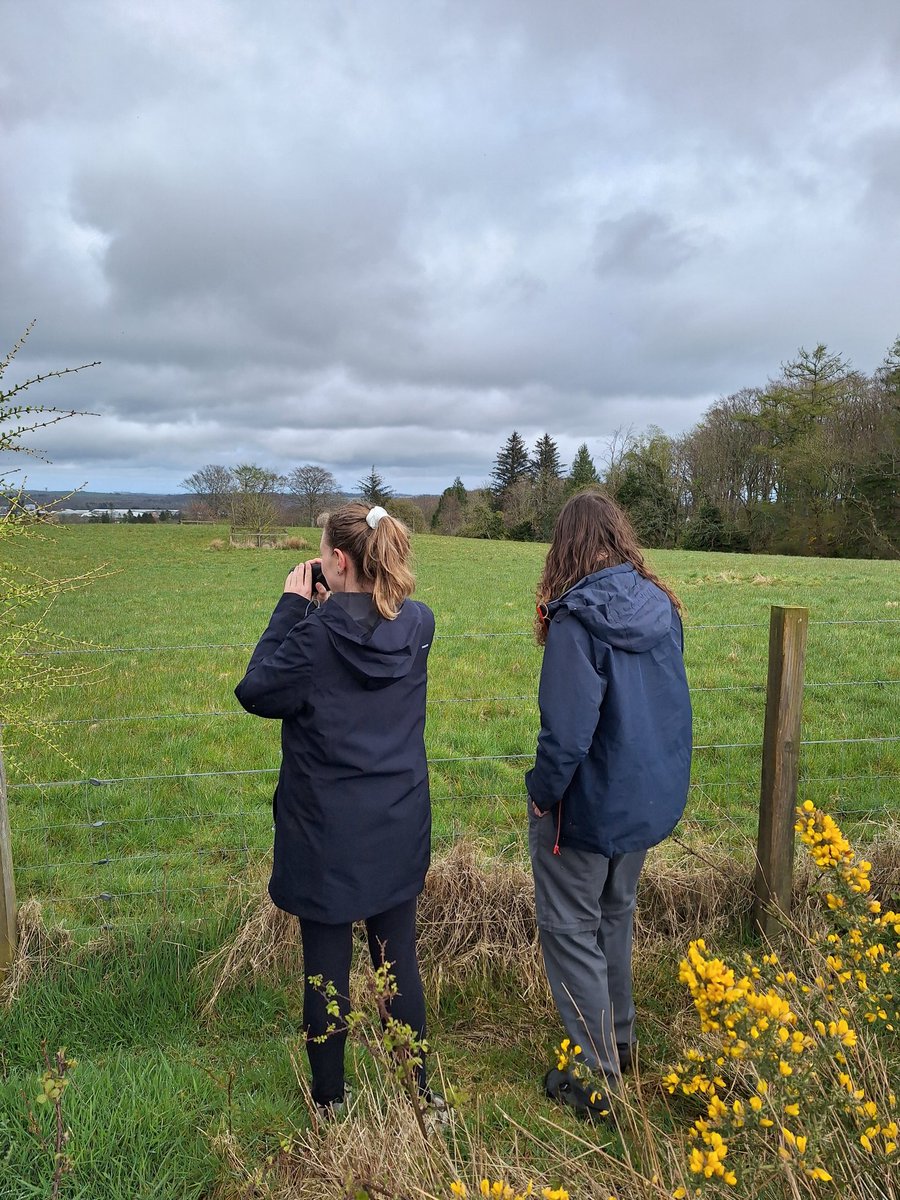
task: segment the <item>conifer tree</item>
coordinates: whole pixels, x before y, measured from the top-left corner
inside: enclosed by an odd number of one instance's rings
[[[496,499],[501,502],[504,495],[520,480],[528,478],[531,472],[531,465],[525,443],[517,431],[513,431],[497,455],[491,475],[492,483],[492,491]]]
[[[804,416],[818,417],[829,410],[839,398],[841,384],[850,370],[850,365],[841,354],[829,354],[826,345],[819,343],[811,353],[803,347],[799,348],[795,360],[782,364],[783,378],[793,393],[795,405],[799,403]]]
[[[373,463],[369,474],[357,482],[357,489],[362,500],[374,506],[383,506],[393,497],[393,490],[387,486],[384,480],[377,471]]]
[[[531,462],[532,477],[536,480],[542,477],[546,479],[559,479],[563,473],[563,467],[560,461],[558,448],[555,442],[546,432],[536,443]]]
[[[546,432],[536,443],[532,461],[533,501],[532,536],[540,540],[548,540],[552,534],[553,527],[564,499],[563,468],[556,443]]]
[[[468,502],[468,494],[460,476],[456,476],[451,487],[445,492],[453,496],[462,507],[466,506]]]
[[[567,481],[567,489],[571,494],[587,487],[596,485],[600,482],[598,473],[586,443],[582,443],[577,449]]]

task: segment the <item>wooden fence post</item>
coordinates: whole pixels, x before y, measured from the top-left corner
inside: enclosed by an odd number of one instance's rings
[[[7,802],[6,784],[2,753],[2,745],[0,745],[0,983],[16,954],[16,919],[17,915],[13,871],[10,829]]]
[[[803,683],[808,616],[807,608],[774,606],[771,610],[766,708],[761,775],[761,794],[755,884],[754,922],[762,934],[774,937],[781,928],[779,913],[786,915],[790,912],[793,869],[795,809],[797,800]]]

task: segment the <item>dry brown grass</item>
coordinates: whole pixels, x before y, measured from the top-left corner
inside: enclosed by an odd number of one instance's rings
[[[674,941],[683,947],[690,938],[715,936],[727,930],[736,928],[751,904],[752,875],[749,866],[736,862],[732,853],[723,848],[708,846],[695,850],[671,842],[651,851],[640,879],[635,927],[636,941]]]
[[[890,902],[892,908],[900,907],[900,839],[895,832],[886,831],[866,848],[865,852],[872,863],[871,877],[875,888],[883,902]]]
[[[313,1121],[310,1127],[296,1134],[289,1149],[281,1154],[273,1180],[272,1195],[280,1200],[303,1200],[335,1195],[355,1196],[363,1188],[372,1198],[446,1194],[445,1182],[453,1174],[443,1137],[434,1131],[425,1143],[417,1125],[412,1105],[403,1097],[387,1090],[381,1079],[362,1074],[344,1119],[338,1122]]]
[[[322,1196],[345,1200],[452,1200],[450,1185],[455,1179],[465,1182],[470,1198],[480,1196],[480,1180],[502,1180],[519,1193],[540,1196],[543,1188],[563,1186],[579,1200],[670,1200],[671,1190],[663,1181],[686,1182],[677,1144],[654,1125],[637,1081],[629,1081],[615,1109],[621,1140],[611,1130],[582,1123],[540,1101],[523,1111],[510,1089],[500,1084],[487,1099],[467,1099],[460,1109],[451,1109],[449,1125],[427,1123],[427,1139],[423,1139],[407,1097],[372,1065],[359,1064],[356,1090],[339,1122],[324,1122],[312,1115],[309,1125],[282,1132],[280,1148],[262,1170],[232,1134],[222,1131],[213,1140],[228,1175],[215,1194],[218,1200],[265,1197],[269,1200],[321,1200]],[[298,1062],[298,1084],[310,1108],[309,1092]],[[442,1077],[436,1085],[448,1090]]]
[[[704,587],[710,585],[747,585],[759,587],[777,586],[789,582],[785,578],[756,571],[752,572],[745,572],[729,569],[689,579],[682,584],[682,588]]]
[[[538,943],[530,871],[522,865],[492,857],[473,839],[462,838],[432,864],[419,905],[419,952],[426,988],[438,995],[444,984],[462,984],[472,979],[514,975],[523,995],[544,996],[546,990]],[[752,869],[736,862],[728,850],[714,847],[692,850],[670,843],[651,852],[641,878],[635,929],[636,953],[663,943],[673,944],[679,956],[692,938],[712,940],[738,932],[752,907]],[[302,961],[296,919],[273,906],[263,883],[268,868],[265,862],[249,873],[238,896],[243,911],[235,936],[198,966],[211,982],[202,1013],[211,1015],[221,994],[237,986],[251,986],[256,979],[302,978]],[[887,837],[870,849],[874,893],[889,901],[900,884],[900,843]],[[803,929],[822,920],[819,905],[806,903],[816,871],[805,857],[798,859],[795,875],[795,923]]]
[[[473,840],[463,838],[433,863],[419,905],[419,952],[427,988],[439,993],[443,984],[514,974],[524,995],[546,991],[539,951],[530,871],[521,865],[491,857]],[[702,860],[685,852],[652,854],[641,880],[636,933],[637,943],[676,939],[683,946],[688,938],[713,935],[737,922],[749,906],[750,871],[737,871],[727,853],[709,850]],[[203,1013],[212,1014],[221,993],[237,986],[251,986],[255,980],[281,977],[302,978],[302,961],[295,919],[272,905],[262,881],[267,866],[260,864],[241,893],[242,915],[234,937],[199,965],[211,982]]]
[[[432,864],[418,908],[418,943],[424,976],[439,989],[443,977],[457,982],[509,972],[516,974],[525,995],[543,986],[530,874],[517,864],[491,857],[472,839],[461,839]]]
[[[478,1196],[480,1179],[503,1180],[523,1195],[532,1183],[534,1196],[540,1196],[542,1187],[563,1184],[580,1200],[607,1200],[611,1193],[623,1200],[668,1200],[670,1193],[651,1176],[681,1178],[676,1154],[667,1146],[659,1151],[654,1144],[660,1132],[650,1123],[636,1087],[630,1085],[630,1099],[623,1098],[618,1109],[622,1128],[647,1160],[639,1164],[626,1145],[613,1153],[610,1133],[577,1123],[560,1112],[551,1121],[538,1110],[529,1110],[525,1125],[505,1111],[502,1088],[486,1106],[477,1100],[466,1102],[462,1110],[451,1110],[449,1126],[427,1121],[427,1139],[423,1139],[408,1099],[372,1065],[359,1064],[356,1089],[340,1121],[324,1122],[311,1112],[309,1125],[282,1132],[280,1148],[262,1170],[231,1133],[222,1130],[212,1139],[229,1179],[221,1181],[216,1197],[265,1197],[269,1200],[322,1200],[322,1196],[352,1200],[361,1195],[373,1200],[451,1200],[450,1183],[463,1179],[472,1198]],[[312,1107],[301,1065],[295,1061],[298,1085],[311,1111]],[[498,1136],[498,1115],[502,1120],[502,1134]]]
[[[488,978],[502,971],[515,972],[525,993],[543,986],[534,913],[531,877],[521,866],[488,857],[470,839],[461,839],[443,856],[433,862],[418,911],[420,959],[427,987],[439,990],[445,980],[461,982],[476,976]],[[236,986],[250,986],[255,979],[281,977],[302,978],[302,963],[296,919],[274,907],[263,886],[259,868],[254,874],[255,884],[244,898],[241,920],[234,937],[197,968],[210,977],[210,991],[202,1010],[209,1016],[222,993]]]
[[[248,871],[248,878],[256,882],[240,889],[244,896],[240,922],[235,935],[217,951],[200,961],[197,970],[211,979],[210,992],[201,1009],[202,1016],[211,1016],[221,994],[239,985],[250,986],[255,980],[281,977],[289,973],[301,978],[302,959],[296,919],[274,906],[261,882],[261,868]]]
[[[72,935],[61,926],[48,927],[45,923],[41,903],[32,898],[27,900],[19,907],[17,917],[17,951],[0,988],[0,1003],[7,1007],[11,1006],[32,974],[41,975],[49,969],[53,962],[71,952],[73,945]]]
[[[266,532],[249,531],[236,529],[231,532],[229,538],[229,544],[232,549],[249,550],[257,549],[266,550],[281,549],[304,550],[311,548],[309,542],[300,535],[287,535],[280,531],[274,530]],[[210,548],[219,548],[211,545]]]

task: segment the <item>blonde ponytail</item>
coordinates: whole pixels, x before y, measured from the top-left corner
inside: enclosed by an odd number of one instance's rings
[[[325,526],[326,539],[333,549],[340,549],[350,556],[362,583],[372,586],[373,600],[380,615],[387,620],[395,619],[404,600],[414,592],[415,579],[409,566],[411,551],[409,530],[402,522],[386,513],[371,527],[365,520],[371,509],[363,503],[351,502],[329,516]]]

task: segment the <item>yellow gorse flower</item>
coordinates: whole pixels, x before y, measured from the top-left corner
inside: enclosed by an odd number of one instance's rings
[[[737,1185],[737,1178],[733,1171],[725,1167],[725,1163],[728,1147],[718,1132],[704,1130],[701,1134],[702,1142],[708,1147],[704,1150],[696,1146],[691,1150],[688,1166],[692,1173],[700,1175],[707,1179],[718,1177],[731,1186]]]
[[[795,828],[817,866],[823,871],[835,871],[852,892],[863,894],[869,892],[871,886],[869,878],[871,863],[857,858],[850,844],[834,820],[827,814],[816,808],[811,801],[806,801],[798,810],[798,819]],[[834,903],[833,908],[843,907],[841,903]],[[829,894],[829,907],[832,899],[839,899]]]
[[[696,1186],[676,1188],[675,1200],[704,1194],[706,1182],[737,1184],[727,1150],[737,1138],[745,1148],[767,1147],[813,1183],[831,1183],[831,1172],[816,1162],[824,1102],[833,1121],[847,1128],[859,1156],[900,1159],[900,1129],[892,1119],[897,1097],[869,1099],[862,1087],[866,1058],[858,1053],[864,1036],[867,1054],[875,1032],[900,1030],[900,914],[869,898],[871,863],[859,856],[833,819],[808,801],[797,810],[797,832],[824,877],[819,888],[833,917],[831,931],[790,950],[796,961],[770,950],[756,959],[745,951],[740,969],[712,954],[702,938],[690,942],[678,976],[689,989],[705,1040],[702,1050],[690,1049],[662,1078],[666,1091],[701,1098],[700,1113],[689,1130],[689,1168]],[[756,1077],[756,1094],[746,1095],[746,1085]]]
[[[815,1167],[807,1171],[810,1178],[817,1181],[829,1182],[832,1181],[832,1176],[824,1169],[820,1167]]]
[[[581,1054],[582,1050],[581,1046],[577,1044],[573,1046],[570,1039],[566,1037],[561,1042],[557,1052],[557,1069],[561,1071],[565,1070],[569,1065],[576,1062],[577,1056]]]
[[[479,1188],[482,1196],[489,1200],[525,1200],[532,1195],[533,1185],[530,1181],[523,1193],[515,1191],[512,1186],[502,1180],[491,1181],[485,1178],[480,1181]],[[465,1184],[459,1184],[463,1191],[453,1193],[465,1197]],[[455,1186],[451,1184],[451,1192]]]

